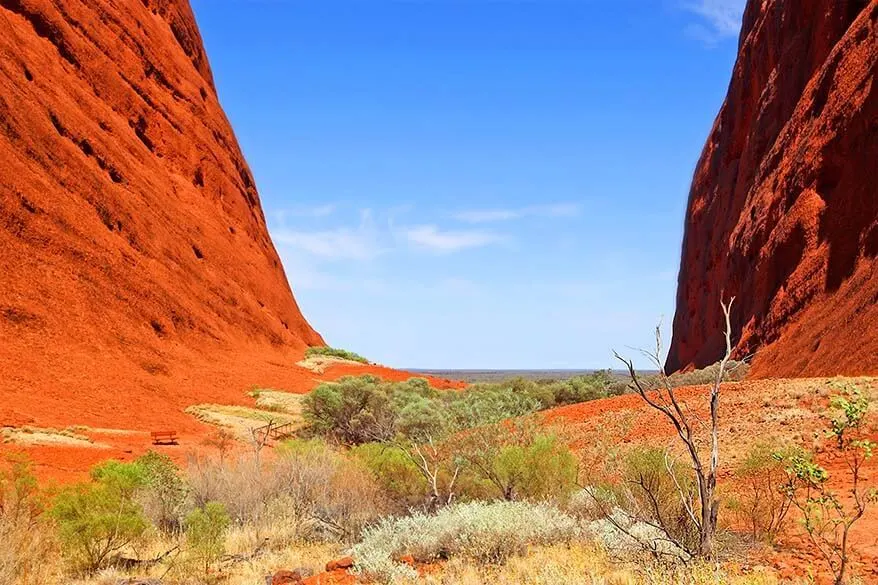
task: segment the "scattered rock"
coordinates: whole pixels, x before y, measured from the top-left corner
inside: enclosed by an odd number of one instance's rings
[[[272,577],[266,577],[267,585],[295,585],[300,584],[304,576],[299,570],[278,570]]]
[[[349,556],[346,556],[339,559],[332,561],[328,562],[326,566],[326,572],[332,572],[341,569],[345,570],[349,569],[353,567],[355,563],[353,558]]]

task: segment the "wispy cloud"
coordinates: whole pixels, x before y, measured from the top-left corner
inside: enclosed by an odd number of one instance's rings
[[[355,227],[344,226],[326,230],[308,231],[287,228],[283,227],[272,230],[272,235],[278,244],[292,247],[321,258],[328,259],[371,260],[384,253],[384,248],[381,243],[381,236],[374,224],[370,210],[362,210],[359,225]]]
[[[515,220],[527,217],[570,217],[578,215],[580,211],[580,205],[572,203],[555,203],[557,204],[537,205],[518,208],[465,210],[453,214],[454,219],[467,223],[489,223]]]
[[[278,220],[282,222],[291,217],[298,218],[320,218],[327,217],[335,213],[339,208],[338,204],[332,203],[307,206],[296,206],[284,209],[274,211],[273,214]]]
[[[443,230],[434,225],[421,225],[403,228],[401,232],[407,242],[416,246],[440,253],[448,253],[473,248],[477,248],[496,243],[502,240],[501,236],[491,232],[479,230]]]
[[[739,33],[746,0],[695,0],[686,2],[681,6],[698,17],[699,21],[688,25],[685,30],[687,35],[703,43],[707,46],[713,46],[724,39],[736,37]]]

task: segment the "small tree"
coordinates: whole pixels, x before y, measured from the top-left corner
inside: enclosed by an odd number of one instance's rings
[[[229,452],[234,445],[236,441],[234,433],[228,429],[220,428],[202,441],[202,444],[208,446],[216,448],[219,454],[220,461],[223,462],[227,453]]]
[[[188,514],[186,518],[186,537],[190,552],[193,558],[203,569],[205,575],[209,574],[211,566],[223,557],[225,550],[225,538],[230,522],[225,506],[217,502],[208,502],[201,508],[197,508]]]
[[[815,461],[812,454],[801,452],[785,457],[779,456],[786,464],[787,481],[784,486],[784,493],[802,515],[802,522],[811,542],[830,567],[837,585],[844,584],[850,560],[850,534],[852,526],[863,517],[869,504],[875,502],[878,497],[876,489],[864,486],[862,473],[864,464],[873,454],[875,444],[867,438],[867,418],[869,407],[869,400],[857,387],[850,387],[845,394],[832,398],[831,405],[839,414],[830,421],[828,434],[838,455],[844,463],[849,475],[848,499],[844,499],[835,491],[829,487],[829,472]]]
[[[56,497],[51,513],[58,525],[59,537],[65,551],[75,566],[86,571],[93,571],[108,565],[113,556],[140,538],[148,526],[141,507],[136,498],[138,492],[145,484],[145,472],[139,464],[109,461],[92,469],[92,481],[71,486],[64,490]]]
[[[615,353],[616,358],[625,364],[630,376],[632,389],[652,408],[658,411],[670,421],[684,445],[695,476],[698,496],[697,507],[687,502],[681,489],[681,498],[686,507],[687,515],[697,529],[699,536],[697,556],[708,558],[713,556],[719,506],[716,488],[719,459],[719,410],[721,386],[724,379],[726,367],[732,355],[731,308],[736,298],[732,297],[728,303],[721,301],[725,324],[724,331],[726,351],[718,366],[715,378],[710,389],[710,421],[706,424],[679,401],[671,381],[665,371],[662,359],[662,342],[660,326],[655,329],[656,347],[654,352],[643,351],[659,371],[660,388],[652,392],[636,373],[632,361]],[[709,431],[709,460],[705,463],[695,431],[696,425],[706,427]]]
[[[406,512],[411,508],[423,505],[428,496],[428,487],[426,479],[404,449],[397,446],[378,443],[367,443],[354,448],[351,452],[353,456],[362,462],[374,477],[383,490],[387,492],[397,511]]]
[[[478,428],[464,433],[456,439],[457,449],[471,474],[490,485],[494,496],[509,501],[526,499],[536,501],[552,499],[564,501],[575,488],[578,471],[576,459],[568,447],[551,434],[541,433],[536,425],[531,420],[515,420]]]
[[[144,485],[139,498],[146,515],[157,528],[167,534],[179,533],[181,526],[182,510],[189,492],[188,487],[180,475],[177,467],[167,455],[160,454],[151,450],[139,458],[135,461],[144,471]]]

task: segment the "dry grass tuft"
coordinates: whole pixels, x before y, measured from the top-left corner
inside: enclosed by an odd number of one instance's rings
[[[59,445],[81,447],[108,448],[108,445],[93,441],[88,437],[70,429],[59,430],[50,428],[28,427],[5,427],[0,430],[0,434],[5,442],[31,446],[38,445],[46,446]]]
[[[298,362],[296,365],[306,369],[318,375],[325,373],[326,369],[335,364],[341,364],[363,366],[367,363],[358,361],[331,356],[326,356],[314,355]]]
[[[301,417],[302,411],[302,403],[304,395],[268,389],[259,389],[249,393],[255,400],[258,408],[274,412],[280,412],[299,417]]]
[[[251,439],[251,429],[265,425],[272,421],[277,424],[283,424],[292,423],[297,425],[304,424],[301,416],[285,412],[265,410],[240,406],[212,404],[193,405],[185,410],[200,421],[217,426],[230,429],[239,437],[247,440]]]
[[[748,575],[735,575],[722,572],[716,573],[712,567],[696,566],[689,568],[665,569],[646,563],[639,565],[616,564],[601,548],[586,544],[577,544],[570,546],[540,547],[530,550],[526,556],[513,558],[503,565],[491,565],[479,564],[463,559],[454,559],[431,571],[418,581],[408,581],[405,585],[484,585],[620,585],[685,583],[689,585],[774,585],[779,582],[772,573],[758,572]]]

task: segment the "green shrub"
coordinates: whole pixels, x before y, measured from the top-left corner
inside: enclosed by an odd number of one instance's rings
[[[521,502],[500,502],[490,503],[474,502],[448,506],[431,515],[417,513],[407,517],[384,520],[376,526],[366,530],[361,541],[350,550],[359,571],[369,578],[387,582],[400,578],[414,578],[418,574],[412,567],[395,562],[403,555],[412,555],[418,562],[432,562],[451,557],[464,557],[486,563],[501,563],[511,556],[524,553],[528,545],[549,545],[569,542],[580,535],[577,520],[550,505]]]
[[[698,492],[693,472],[664,449],[659,448],[639,447],[629,452],[621,462],[618,481],[606,484],[600,489],[590,491],[595,503],[597,515],[610,522],[617,528],[627,526],[636,527],[651,526],[664,534],[665,538],[656,538],[652,531],[645,531],[642,539],[635,535],[629,535],[644,549],[657,555],[668,554],[675,557],[688,558],[695,556],[700,541],[698,526],[689,513],[698,509]],[[669,551],[665,543],[673,543]]]
[[[427,481],[421,473],[406,451],[400,447],[378,443],[367,443],[354,448],[351,452],[352,456],[362,461],[381,487],[396,505],[397,509],[403,511],[422,505],[429,496]]]
[[[361,377],[345,377],[334,383],[321,384],[303,399],[303,415],[313,433],[332,438],[340,442],[353,445],[373,441],[387,441],[396,435],[396,416],[391,399],[391,386],[370,375]]]
[[[461,430],[473,428],[523,416],[545,408],[606,397],[618,393],[620,388],[608,372],[598,372],[564,381],[540,383],[520,378],[496,384],[476,384],[460,391],[437,392],[426,380],[415,378],[400,383],[384,382],[373,376],[345,377],[334,383],[322,384],[303,399],[303,414],[312,434],[329,438],[344,444],[355,445],[370,442],[389,442],[400,437],[414,441],[434,440]]]
[[[498,423],[504,420],[522,416],[534,412],[540,408],[540,402],[530,395],[531,387],[524,391],[510,391],[510,387],[488,384],[474,386],[464,391],[450,394],[447,400],[452,415],[458,428],[463,429]]]
[[[142,537],[149,525],[136,498],[139,490],[145,486],[146,475],[142,466],[137,464],[109,461],[92,469],[92,481],[71,486],[61,491],[56,497],[50,514],[57,523],[59,536],[64,551],[75,568],[87,571],[92,571],[108,565],[115,555]]]
[[[541,432],[529,421],[518,421],[477,428],[456,439],[457,450],[466,464],[468,474],[481,479],[489,485],[489,497],[510,500],[552,501],[563,502],[575,488],[578,472],[577,460],[569,448],[552,435]]]
[[[763,539],[772,544],[783,528],[791,502],[784,496],[783,488],[786,477],[783,461],[793,456],[796,451],[789,449],[780,450],[765,443],[760,443],[753,446],[742,461],[737,465],[734,471],[736,479],[734,490],[727,504],[740,522],[747,526],[754,540]]]
[[[138,497],[146,516],[154,526],[167,534],[173,534],[179,532],[182,527],[181,522],[183,511],[189,491],[188,487],[180,475],[177,467],[167,455],[160,454],[153,451],[149,451],[134,462],[142,468],[144,475],[144,485]]]
[[[783,488],[784,494],[800,514],[802,524],[813,546],[830,568],[836,585],[846,584],[854,541],[851,528],[863,518],[870,506],[878,502],[878,489],[870,485],[863,468],[874,453],[876,445],[870,438],[872,430],[868,422],[870,406],[869,398],[859,387],[844,384],[843,393],[832,398],[829,406],[837,413],[830,421],[827,436],[831,441],[834,454],[844,464],[838,466],[846,476],[844,496],[830,486],[830,473],[818,463],[812,454],[801,451],[776,455],[784,464],[786,477]]]
[[[311,347],[306,350],[305,355],[306,358],[317,356],[333,357],[361,363],[368,364],[369,360],[358,354],[346,350],[324,346],[320,346],[318,347]]]
[[[225,506],[217,502],[208,502],[203,507],[195,509],[188,514],[185,521],[187,542],[192,559],[204,569],[204,574],[208,574],[211,566],[225,554],[225,538],[230,522]]]

